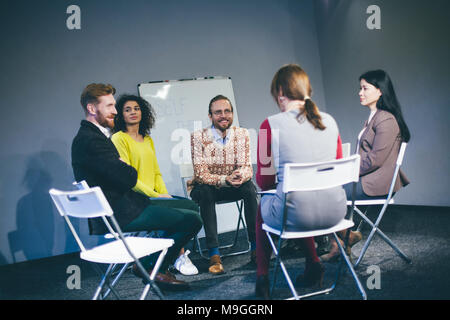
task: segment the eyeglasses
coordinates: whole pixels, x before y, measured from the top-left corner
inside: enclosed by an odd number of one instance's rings
[[[221,111],[223,110],[219,110],[212,112],[214,114],[212,115],[219,116],[223,114],[227,116],[231,114],[232,114],[232,110],[228,109],[224,109],[226,110]]]

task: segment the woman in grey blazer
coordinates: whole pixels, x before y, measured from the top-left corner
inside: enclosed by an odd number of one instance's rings
[[[356,199],[363,200],[378,198],[386,198],[392,180],[401,143],[410,141],[410,132],[403,118],[401,108],[395,93],[391,79],[384,70],[375,70],[367,72],[360,76],[360,87],[359,96],[361,105],[370,109],[370,115],[358,137],[357,151],[361,157],[360,172],[360,180],[357,184],[356,191]],[[394,193],[402,187],[410,183],[404,173],[400,170],[394,186]],[[328,261],[338,255],[338,245],[333,241],[330,253],[321,256],[322,261]],[[349,244],[353,245],[362,238],[360,233],[351,232]],[[348,200],[352,197],[352,183],[345,186]]]

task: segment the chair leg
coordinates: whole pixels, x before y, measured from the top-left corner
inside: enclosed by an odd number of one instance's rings
[[[146,296],[147,296],[151,286],[153,285],[151,283],[147,283],[145,287],[143,292],[140,297],[140,300],[145,300]],[[157,292],[158,296],[160,295]],[[160,293],[161,295],[163,294],[161,293]],[[159,291],[159,288],[158,289]]]
[[[117,275],[116,275],[114,279],[111,283],[111,286],[114,287],[115,285],[122,276],[125,271],[127,270],[130,265],[130,263],[126,263],[128,264],[124,264]],[[111,289],[107,288],[109,289],[103,294],[103,299],[104,299],[110,294],[111,290]],[[113,274],[113,270],[111,270],[111,275]]]
[[[166,299],[155,282],[154,279],[166,254],[169,248],[165,248],[167,249],[162,250],[153,268],[152,272],[149,277],[148,274],[142,266],[140,262],[136,260],[136,263],[139,269],[141,269],[141,272],[146,275],[147,279],[146,280],[147,282],[143,292],[140,298],[140,300],[144,300],[147,295],[150,288],[151,287],[159,297],[162,300]]]
[[[275,269],[274,267],[273,275],[273,279],[272,286],[270,292],[270,296],[273,296],[273,293],[275,288],[276,280],[277,276],[278,266],[280,262],[281,242],[282,241],[281,237],[280,237],[277,248],[274,243],[273,246],[273,250],[276,256]],[[281,263],[283,263],[282,260]]]
[[[239,202],[236,202],[237,207],[239,214],[238,221],[235,234],[234,241],[231,247],[233,247],[236,245],[239,233],[240,226],[241,222],[241,220],[245,229],[245,224],[243,219],[242,216],[242,210],[243,204],[239,205]]]
[[[236,204],[239,212],[238,222],[234,237],[234,241],[232,243],[220,246],[219,245],[219,250],[223,249],[227,249],[234,248],[237,244],[240,228],[241,222],[244,227],[244,231],[247,239],[248,246],[245,250],[224,254],[221,255],[222,259],[224,257],[234,256],[247,253],[251,251],[251,246],[250,242],[246,228],[245,221],[242,215],[243,201],[239,203],[237,200]],[[199,238],[195,235],[195,241],[198,251],[196,250],[202,258],[209,260],[209,257],[204,254],[209,249],[202,249],[201,244]]]
[[[338,282],[341,273],[342,263],[342,259],[339,264],[334,283],[328,288],[321,290],[313,292],[308,293],[303,295],[298,295],[298,294],[285,266],[280,256],[280,242],[277,248],[269,232],[266,231],[266,234],[268,237],[273,250],[277,257],[274,273],[272,285],[270,292],[270,296],[272,296],[274,291],[276,280],[276,275],[278,270],[276,266],[280,265],[286,280],[291,291],[294,296],[287,300],[294,300],[292,299],[298,300],[315,296],[319,295],[328,294],[332,292],[335,288]]]
[[[102,299],[106,298],[105,297],[101,295],[101,292],[105,284],[106,284],[116,297],[117,299],[121,299],[120,298],[118,294],[109,283],[109,277],[115,266],[115,264],[110,264],[104,274],[100,268],[97,264],[93,265],[95,271],[99,274],[102,278],[100,282],[92,299],[93,300],[97,300],[98,298]]]
[[[363,258],[375,234],[378,233],[383,240],[403,259],[408,263],[411,263],[411,259],[396,246],[389,237],[386,236],[381,230],[374,226],[365,243],[355,264],[354,265],[355,269],[359,265]]]
[[[242,200],[240,205],[239,206],[239,202],[235,202],[238,208],[239,214],[238,222],[235,234],[234,241],[231,245],[227,245],[222,247],[219,247],[219,249],[228,248],[232,248],[236,246],[240,230],[240,227],[241,221],[244,228],[244,233],[245,233],[248,246],[247,249],[240,251],[235,252],[221,255],[223,257],[234,256],[247,253],[251,251],[251,246],[246,226],[245,221],[242,214],[243,202]]]
[[[195,242],[198,249],[198,252],[202,258],[206,259],[210,259],[207,256],[202,253],[208,250],[206,249],[202,249],[201,246],[200,241],[197,235],[195,237]]]
[[[379,236],[389,245],[394,249],[400,257],[404,259],[407,263],[411,263],[413,261],[404,253],[394,244],[392,240],[385,235],[381,230],[377,228],[376,230]]]
[[[354,266],[355,268],[359,265],[363,258],[375,234],[378,233],[382,239],[396,251],[398,255],[408,263],[411,263],[411,259],[405,254],[394,244],[390,238],[385,235],[378,227],[378,223],[382,220],[378,218],[375,224],[362,213],[359,209],[355,207],[355,211],[362,217],[364,221],[370,225],[372,229],[366,241]]]
[[[275,288],[277,271],[277,268],[279,264],[285,276],[285,278],[291,291],[293,294],[295,299],[299,301],[299,297],[297,292],[290,278],[287,270],[280,256],[282,238],[281,240],[281,236],[277,247],[273,241],[272,236],[271,238],[270,233],[266,232],[266,234],[273,249],[276,256],[276,262],[275,267],[273,273],[273,280],[271,289],[269,295],[272,296]]]
[[[363,298],[363,300],[367,300],[367,296],[365,291],[355,271],[351,262],[346,254],[344,249],[340,243],[336,233],[332,233],[338,245],[342,257],[344,257],[346,263],[352,275]]]

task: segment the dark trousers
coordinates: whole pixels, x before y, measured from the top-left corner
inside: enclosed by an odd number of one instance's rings
[[[152,204],[147,207],[140,215],[123,229],[124,232],[149,231],[164,230],[164,237],[173,239],[175,243],[169,248],[165,258],[160,267],[160,271],[164,273],[168,269],[169,265],[174,263],[179,254],[180,250],[198,233],[202,225],[202,221],[198,211],[198,206],[193,201],[188,199],[166,200],[161,200],[152,200]],[[140,260],[146,270],[153,266],[160,252],[158,252]]]
[[[200,207],[200,211],[205,231],[207,249],[215,248],[219,246],[218,240],[217,223],[217,219],[215,207],[216,202],[224,200],[244,200],[244,211],[249,239],[251,242],[255,242],[255,231],[257,204],[257,195],[256,188],[250,179],[239,187],[228,187],[216,188],[215,186],[203,184],[196,184],[190,194],[192,199],[198,203]]]
[[[368,195],[364,193],[362,186],[361,180],[360,180],[356,183],[355,196],[355,200],[369,200],[380,199],[384,199],[388,196],[387,195],[373,196],[368,196]],[[352,200],[353,184],[354,183],[348,183],[343,186],[346,193],[347,199],[348,200]]]

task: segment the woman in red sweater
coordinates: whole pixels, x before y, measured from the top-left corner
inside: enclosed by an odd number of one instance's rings
[[[342,157],[342,147],[336,122],[329,114],[320,111],[311,99],[312,90],[307,74],[297,65],[285,65],[275,74],[271,87],[271,92],[281,112],[266,119],[261,125],[258,140],[258,155],[256,179],[258,184],[262,190],[277,189],[276,194],[262,197],[256,220],[257,276],[255,294],[264,298],[269,299],[269,286],[268,273],[271,248],[265,233],[262,229],[263,222],[272,227],[280,228],[282,223],[283,201],[282,187],[284,176],[284,163],[298,163],[326,161]],[[309,192],[292,192],[287,200],[288,210],[288,216],[286,225],[288,229],[303,231],[331,227],[340,221],[346,215],[346,198],[344,189],[341,187]],[[306,238],[301,241],[306,257],[305,273],[297,278],[297,283],[306,286],[320,285],[323,279],[324,269],[316,253],[314,238]]]

